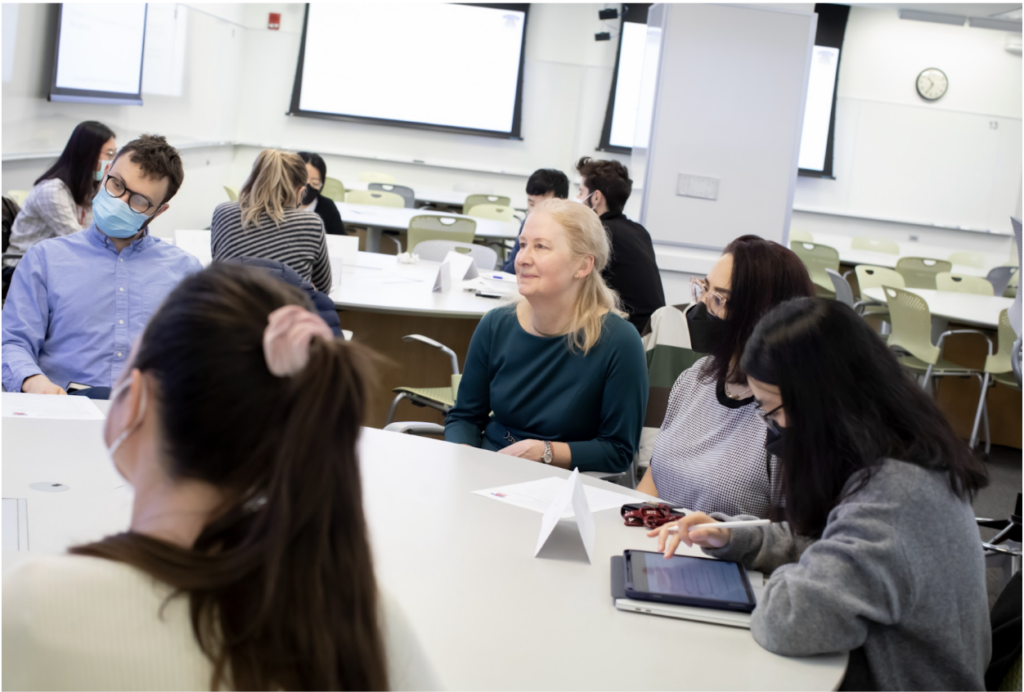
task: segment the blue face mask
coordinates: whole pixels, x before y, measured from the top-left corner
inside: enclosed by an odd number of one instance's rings
[[[110,166],[114,162],[111,160],[100,160],[101,167],[100,170],[94,172],[94,179],[98,182],[102,181],[103,178]]]
[[[150,218],[143,214],[132,210],[126,202],[114,198],[101,188],[94,198],[93,203],[93,213],[96,226],[109,237],[122,239],[134,236]]]

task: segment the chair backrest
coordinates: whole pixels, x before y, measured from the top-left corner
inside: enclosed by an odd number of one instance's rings
[[[346,203],[353,204],[372,205],[395,208],[405,208],[405,201],[400,195],[388,192],[382,192],[370,190],[348,190],[346,194]]]
[[[854,300],[852,288],[845,278],[837,272],[827,267],[825,270],[832,282],[835,294],[835,299],[847,305],[852,308],[854,305]]]
[[[905,288],[905,282],[902,275],[894,270],[888,268],[869,265],[858,265],[855,269],[859,287],[862,295],[864,290],[870,288],[879,288],[883,286],[894,286],[898,288]]]
[[[948,272],[941,272],[936,275],[936,286],[937,290],[942,291],[965,293],[990,296],[994,295],[992,284],[986,279],[980,277],[955,274]]]
[[[1014,343],[1017,337],[1010,322],[1008,309],[1000,312],[997,330],[998,346],[996,352],[986,357],[984,368],[985,372],[996,374],[1012,372],[1011,355],[1013,351]]]
[[[1004,265],[996,267],[990,270],[987,276],[987,280],[992,284],[993,290],[993,294],[998,296],[1003,295],[1012,278],[1018,271],[1018,267]]]
[[[321,195],[336,202],[344,202],[346,198],[346,189],[343,183],[338,179],[330,177],[326,177],[323,182],[323,187],[321,191]]]
[[[13,227],[14,220],[20,211],[20,205],[13,200],[7,197],[3,197],[2,202],[2,249],[5,253],[9,246],[11,232]]]
[[[361,172],[359,175],[359,181],[366,183],[385,183],[394,184],[396,180],[393,175],[375,172]]]
[[[951,271],[952,263],[948,261],[928,258],[912,257],[903,257],[896,262],[896,271],[902,275],[907,288],[936,289],[935,277],[938,273]]]
[[[864,250],[898,255],[900,251],[899,246],[895,241],[880,238],[864,237],[854,237],[851,242],[851,249]]]
[[[832,283],[825,269],[829,268],[837,272],[839,268],[839,253],[834,247],[803,241],[791,242],[791,249],[804,263],[808,270],[810,277],[815,284],[828,290],[832,290]]]
[[[405,204],[405,208],[415,208],[415,194],[412,188],[406,186],[402,186],[385,183],[372,182],[368,184],[368,190],[382,191],[400,195],[404,200]]]
[[[509,206],[502,206],[494,204],[480,204],[468,209],[464,208],[464,213],[469,216],[500,221],[511,221],[513,217],[513,209]]]
[[[469,194],[466,198],[462,208],[466,214],[469,210],[479,205],[495,205],[507,207],[510,206],[510,198],[504,196],[485,194]]]
[[[492,248],[487,246],[448,240],[435,239],[420,241],[416,246],[416,253],[422,260],[442,262],[448,253],[453,251],[462,254],[470,255],[479,269],[486,271],[493,272],[498,259],[497,252]]]
[[[224,189],[230,201],[234,202],[238,200],[238,191],[236,188],[228,186],[224,186]]]
[[[948,259],[954,264],[979,268],[984,268],[985,264],[985,257],[981,252],[967,251],[958,251],[950,255]]]
[[[789,234],[789,239],[790,243],[797,241],[813,242],[813,237],[810,233],[800,229],[795,229],[791,228]]]
[[[931,343],[931,315],[926,301],[918,295],[902,289],[889,286],[884,286],[891,319],[892,331],[888,340],[889,348],[899,346],[922,361],[933,364],[937,363],[941,351]]]
[[[8,197],[17,203],[19,207],[23,207],[29,194],[29,190],[8,190],[6,196]]]
[[[469,244],[473,242],[475,236],[476,220],[451,216],[421,215],[413,217],[410,221],[408,229],[407,249],[411,254],[420,242],[431,240],[446,240]]]

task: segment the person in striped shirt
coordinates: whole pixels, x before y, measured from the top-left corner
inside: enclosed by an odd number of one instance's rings
[[[253,257],[278,261],[290,267],[322,293],[331,293],[332,276],[322,219],[317,213],[299,208],[307,182],[307,170],[305,164],[297,154],[267,148],[259,154],[236,202],[223,203],[214,210],[211,227],[212,260],[218,261],[241,257]]]

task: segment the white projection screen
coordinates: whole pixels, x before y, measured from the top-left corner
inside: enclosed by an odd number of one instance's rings
[[[798,167],[805,170],[823,172],[826,164],[826,153],[828,145],[840,50],[839,48],[815,45],[813,53],[807,91]]]
[[[622,19],[618,40],[619,41],[614,74],[598,150],[630,154],[636,134],[637,115],[641,94],[641,83],[644,72],[644,60],[653,57],[647,54],[647,13],[651,3],[631,3],[621,5]]]
[[[61,5],[56,37],[54,66],[49,97],[51,101],[87,102],[142,105],[141,91],[147,8],[145,3],[105,4],[83,3],[66,3]]]
[[[356,4],[319,2],[307,5],[290,115],[338,119],[518,139],[520,134],[524,45],[528,5],[470,5],[422,3],[389,4],[364,2]]]

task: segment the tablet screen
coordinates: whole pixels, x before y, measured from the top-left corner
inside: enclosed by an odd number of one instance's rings
[[[740,564],[732,562],[677,555],[666,561],[661,553],[630,551],[630,564],[633,589],[642,592],[741,603],[754,603],[746,590]]]

